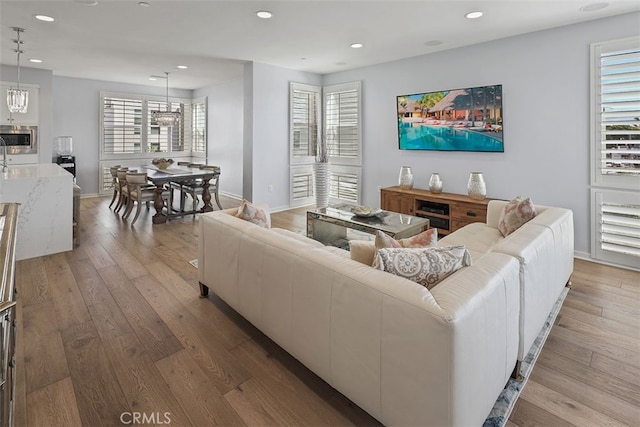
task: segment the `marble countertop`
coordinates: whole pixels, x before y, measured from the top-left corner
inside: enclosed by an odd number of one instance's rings
[[[13,165],[9,165],[7,173],[0,173],[1,179],[12,180],[30,178],[45,178],[63,176],[71,173],[54,163],[46,163],[42,164]]]

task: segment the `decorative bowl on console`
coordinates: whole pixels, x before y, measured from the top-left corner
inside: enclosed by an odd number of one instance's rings
[[[156,166],[157,168],[162,170],[166,169],[174,163],[175,162],[171,159],[160,158],[158,159],[154,159],[152,160],[152,164]]]

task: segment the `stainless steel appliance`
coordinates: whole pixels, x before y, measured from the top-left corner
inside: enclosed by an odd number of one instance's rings
[[[0,135],[4,140],[6,144],[6,151],[7,155],[22,154],[38,154],[38,126],[32,126],[6,125],[0,125]]]

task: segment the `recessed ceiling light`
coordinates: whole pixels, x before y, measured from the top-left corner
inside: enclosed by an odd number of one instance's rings
[[[605,2],[600,2],[598,3],[594,3],[588,4],[579,8],[579,11],[584,12],[590,12],[599,10],[604,8],[608,6],[610,4]]]
[[[300,59],[301,61],[305,61],[308,59],[305,57],[301,57]]]
[[[256,12],[256,15],[260,18],[264,19],[268,19],[272,17],[273,15],[270,11],[262,10]]]
[[[94,6],[98,4],[98,1],[96,0],[74,0],[75,3],[81,4],[87,6]]]
[[[437,46],[442,44],[444,42],[441,40],[431,40],[426,42],[425,41],[425,46]]]
[[[46,15],[34,15],[35,18],[41,21],[48,22],[53,22],[54,20],[54,18]]]
[[[182,65],[178,65],[177,68],[180,69],[188,69],[188,66]]]
[[[43,61],[39,59],[33,58],[29,59],[30,62],[35,63],[42,63]]]
[[[351,48],[358,49],[363,47],[364,45],[361,43],[352,43],[350,46]]]
[[[476,19],[481,17],[482,15],[483,17],[483,12],[478,11],[475,11],[465,14],[465,16],[468,19]]]
[[[157,79],[156,77],[152,76],[150,76],[149,79],[151,81],[156,81]]]
[[[150,7],[150,4],[148,2],[144,1],[140,1],[139,3],[138,1],[138,5],[142,7]]]

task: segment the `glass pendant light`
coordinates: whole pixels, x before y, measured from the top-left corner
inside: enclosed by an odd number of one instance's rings
[[[25,52],[21,48],[22,41],[20,39],[20,34],[26,30],[18,27],[12,27],[12,30],[17,33],[17,38],[13,40],[16,44],[15,52],[17,53],[17,83],[16,88],[9,88],[7,91],[7,104],[8,108],[11,113],[27,113],[28,103],[28,90],[20,90],[20,55]]]
[[[169,102],[169,72],[165,72],[166,77],[166,111],[153,111],[152,116],[153,120],[157,122],[159,126],[173,126],[180,120],[181,114],[179,111],[171,112],[171,105]]]

